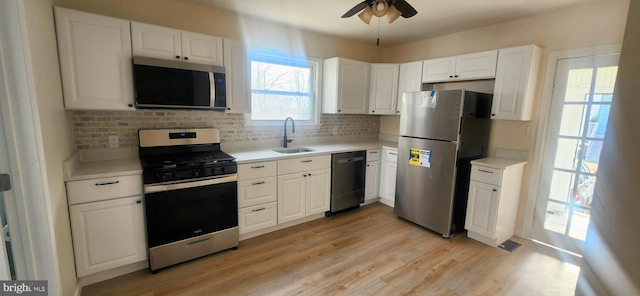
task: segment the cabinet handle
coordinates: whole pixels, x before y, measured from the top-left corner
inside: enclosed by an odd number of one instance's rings
[[[496,192],[497,192],[497,189],[494,189],[491,191]]]
[[[253,166],[250,168],[255,169],[263,168],[266,166],[262,165],[259,165],[261,166]]]
[[[188,57],[184,57],[184,60],[188,60]]]
[[[256,182],[250,184],[252,185],[259,185],[267,183],[264,181],[259,181],[261,182]]]
[[[308,173],[308,176],[311,176],[311,173]]]
[[[113,182],[97,183],[96,182],[95,186],[101,186],[110,185],[117,184],[120,182],[118,181],[111,181]]]
[[[481,169],[478,169],[478,171],[486,173],[493,173],[493,171],[489,171]]]
[[[395,153],[391,153],[391,152],[388,154],[396,156],[399,154]]]
[[[459,75],[454,75],[455,78],[459,77]]]
[[[370,165],[368,164],[365,166],[370,167]]]
[[[176,59],[180,59],[180,56],[178,55],[176,55]]]
[[[141,200],[137,200],[136,203],[136,204],[140,204],[143,202]]]
[[[373,113],[375,113],[375,110],[370,111]]]
[[[314,160],[304,160],[300,162],[304,163],[309,163],[313,161]]]
[[[263,208],[260,208],[252,210],[252,212],[257,212],[262,211],[267,209],[265,207],[261,207]]]
[[[449,78],[453,78],[455,76],[451,75],[450,74]]]
[[[492,112],[491,116],[495,116],[497,114],[493,114]]]
[[[304,174],[303,177],[307,177],[307,174]]]
[[[379,152],[375,151],[371,151],[368,153],[372,154],[376,154]]]

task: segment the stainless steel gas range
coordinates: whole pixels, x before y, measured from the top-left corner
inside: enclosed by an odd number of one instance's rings
[[[143,170],[147,238],[149,249],[149,268],[154,273],[160,269],[175,264],[231,248],[237,249],[239,238],[237,202],[237,165],[234,158],[220,149],[220,138],[219,129],[173,129],[139,130],[140,143],[139,154]]]

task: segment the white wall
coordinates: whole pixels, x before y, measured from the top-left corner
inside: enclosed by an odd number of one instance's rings
[[[25,26],[28,50],[27,57],[28,62],[27,69],[30,75],[32,88],[31,98],[35,101],[36,110],[39,120],[40,135],[43,146],[46,176],[49,192],[45,195],[49,200],[53,236],[59,264],[59,272],[63,294],[70,295],[74,292],[77,283],[75,272],[72,244],[66,195],[62,172],[62,161],[73,152],[73,140],[71,136],[70,116],[64,110],[58,60],[51,0],[22,0],[26,13]]]
[[[640,295],[640,256],[638,249],[640,242],[640,140],[637,129],[640,124],[640,103],[638,77],[640,67],[640,1],[631,1],[628,13],[626,28],[619,64],[616,86],[597,176],[596,191],[592,207],[590,226],[588,230],[580,276],[576,295]]]

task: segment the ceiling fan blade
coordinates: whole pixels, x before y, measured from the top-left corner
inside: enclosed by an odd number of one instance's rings
[[[409,18],[417,14],[418,12],[408,3],[404,0],[396,0],[393,4],[394,7],[401,12],[403,12],[401,16],[405,18]]]
[[[358,4],[352,8],[343,15],[342,14],[342,18],[347,18],[352,16],[360,11],[364,9],[368,6],[371,6],[370,2],[372,2],[370,0],[366,0]]]

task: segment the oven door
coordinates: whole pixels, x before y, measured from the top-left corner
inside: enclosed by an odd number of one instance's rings
[[[144,197],[145,202],[148,244],[150,248],[238,226],[237,195],[237,175],[229,175],[210,179],[187,182],[164,184],[153,184],[144,186],[145,193]]]

